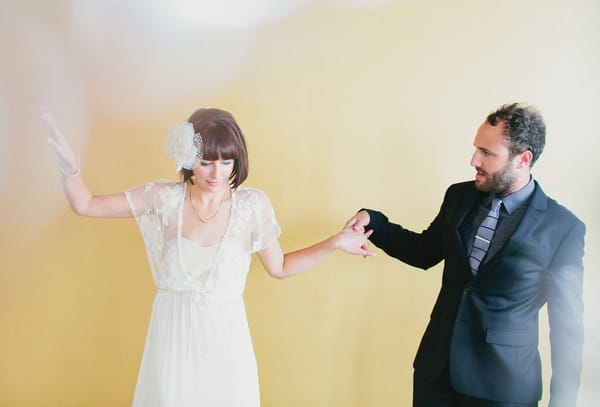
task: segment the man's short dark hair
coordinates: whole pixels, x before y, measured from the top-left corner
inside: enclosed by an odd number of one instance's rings
[[[486,119],[488,123],[495,126],[502,121],[505,125],[505,138],[510,152],[511,158],[520,153],[529,150],[533,155],[531,166],[535,163],[543,151],[545,144],[545,133],[546,127],[544,121],[540,112],[533,106],[520,103],[504,104],[495,111],[489,114]]]

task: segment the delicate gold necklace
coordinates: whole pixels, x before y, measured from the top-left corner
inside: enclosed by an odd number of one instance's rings
[[[189,188],[189,196],[192,207],[194,212],[201,222],[206,223],[210,222],[213,219],[217,216],[224,202],[227,195],[228,194],[224,193],[222,198],[217,209],[213,215],[207,218],[202,217],[199,213],[193,202],[191,190],[191,185],[187,188]]]

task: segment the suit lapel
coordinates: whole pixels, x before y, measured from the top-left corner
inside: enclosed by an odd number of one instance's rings
[[[526,210],[514,233],[500,249],[489,259],[480,266],[479,274],[489,269],[493,269],[496,263],[503,257],[508,255],[518,248],[521,243],[527,239],[531,231],[543,216],[548,204],[548,197],[535,180],[535,189],[529,205]]]
[[[460,232],[460,228],[474,205],[477,205],[481,198],[482,193],[475,188],[473,182],[472,188],[468,190],[462,195],[458,201],[455,212],[454,221],[453,219],[455,248],[457,252],[463,254],[465,270],[468,270],[468,278],[472,277],[470,270],[470,267],[468,259],[468,252]]]

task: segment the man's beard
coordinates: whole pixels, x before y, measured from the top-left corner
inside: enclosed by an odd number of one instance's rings
[[[503,169],[491,175],[479,168],[476,168],[476,170],[485,174],[487,179],[482,183],[475,183],[476,188],[481,191],[493,194],[498,196],[502,196],[506,195],[517,181],[517,176],[511,165],[510,160]]]

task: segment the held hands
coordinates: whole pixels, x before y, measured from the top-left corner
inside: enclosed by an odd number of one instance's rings
[[[358,211],[358,213],[348,220],[344,226],[344,230],[345,229],[349,228],[357,232],[365,233],[365,228],[370,222],[370,217],[368,212],[364,210]]]
[[[364,257],[375,256],[375,253],[368,250],[368,238],[373,233],[372,229],[366,232],[356,231],[348,227],[346,227],[337,234],[334,238],[336,248],[352,254],[360,255]]]
[[[47,140],[49,145],[53,148],[59,159],[59,168],[63,173],[68,172],[68,174],[76,174],[79,170],[78,158],[76,156],[67,140],[56,124],[54,117],[45,107],[41,108],[40,118],[47,126],[49,131],[49,135]]]
[[[367,211],[362,210],[346,222],[343,229],[336,237],[339,243],[338,248],[352,254],[362,255],[364,257],[377,255],[375,253],[368,250],[368,239],[373,232],[373,230],[365,231],[365,227],[370,223],[370,217]]]

